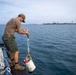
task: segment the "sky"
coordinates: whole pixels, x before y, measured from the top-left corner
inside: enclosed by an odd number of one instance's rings
[[[7,23],[9,19],[13,18],[18,16],[18,14],[22,13],[26,15],[26,22],[27,24],[34,23],[39,23],[37,24],[44,23],[59,22],[76,22],[76,0],[0,0],[0,24]]]

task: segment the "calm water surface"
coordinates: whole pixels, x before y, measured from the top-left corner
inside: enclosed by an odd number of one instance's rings
[[[33,60],[37,68],[36,67],[36,71],[31,74],[27,74],[30,75],[76,75],[76,25],[23,25],[22,28],[28,27],[27,28],[29,29],[30,37],[30,48],[31,54],[33,58]],[[25,35],[18,34],[16,33],[15,35],[18,46],[20,51],[19,58],[20,63],[23,64],[23,59],[26,57],[27,53],[27,40]],[[2,37],[5,26],[6,25],[0,25],[0,43],[2,42],[1,37]]]

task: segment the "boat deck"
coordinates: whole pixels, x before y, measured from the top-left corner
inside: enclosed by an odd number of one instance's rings
[[[12,67],[11,66],[11,71],[12,75],[26,75],[26,69],[22,70],[16,70]]]

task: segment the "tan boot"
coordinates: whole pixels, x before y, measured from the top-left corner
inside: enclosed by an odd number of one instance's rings
[[[11,67],[15,66],[15,61],[14,60],[10,62],[12,63],[10,65]]]
[[[17,65],[16,63],[14,68],[17,70],[24,70],[26,68],[18,64]]]

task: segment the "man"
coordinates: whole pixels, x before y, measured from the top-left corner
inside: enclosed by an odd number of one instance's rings
[[[29,34],[27,30],[27,29],[26,27],[23,31],[20,27],[21,26],[21,22],[25,22],[25,18],[26,18],[24,14],[20,14],[15,18],[13,18],[9,20],[5,28],[4,34],[2,38],[5,45],[7,49],[10,53],[11,65],[10,63],[11,68],[13,65],[15,69],[18,70],[24,70],[24,67],[19,64],[18,61],[18,56],[19,52],[16,42],[15,43],[14,33],[17,32],[20,34],[26,34],[29,39]]]

